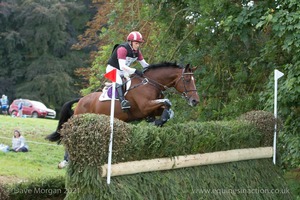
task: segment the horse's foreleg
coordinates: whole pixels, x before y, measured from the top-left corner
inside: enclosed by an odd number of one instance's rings
[[[168,99],[156,99],[154,100],[144,100],[145,103],[139,105],[139,109],[145,117],[146,116],[154,115],[158,116],[157,114],[161,115],[163,111],[164,107],[165,108],[169,109],[170,108],[172,104],[171,103]],[[141,101],[142,103],[142,100]]]
[[[142,109],[139,110],[143,110],[143,114],[145,115],[147,121],[150,122],[154,122],[154,124],[158,126],[162,126],[164,124],[171,118],[174,116],[174,112],[171,109],[172,104],[169,99],[154,99],[156,100],[146,101],[147,103],[143,105],[142,104]],[[160,119],[155,119],[155,116],[159,116],[160,114]]]
[[[165,124],[168,120],[174,116],[174,112],[171,109],[172,104],[171,103],[168,99],[157,99],[156,101],[155,99],[155,103],[158,105],[158,109],[163,107],[164,109],[161,115],[160,119],[158,119],[154,120],[154,124],[157,126],[163,126],[163,124]]]
[[[174,117],[174,112],[169,108],[170,109],[165,108],[162,114],[160,119],[156,119],[154,122],[154,123],[156,126],[160,126],[160,127],[164,125],[162,124],[164,124],[170,119]]]
[[[163,104],[165,106],[167,107],[165,108],[169,108],[173,105],[172,104],[169,99],[159,99],[155,100],[156,103]]]

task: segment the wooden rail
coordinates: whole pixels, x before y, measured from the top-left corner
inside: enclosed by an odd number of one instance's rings
[[[190,155],[182,156],[178,156],[170,158],[162,158],[146,160],[135,161],[113,164],[111,168],[111,176],[118,176],[122,175],[135,174],[145,172],[168,170],[189,167],[205,165],[225,163],[246,160],[269,158],[273,156],[273,147],[262,147],[260,148],[234,149],[235,150],[222,151],[209,153]],[[107,164],[102,166],[102,177],[107,177]]]

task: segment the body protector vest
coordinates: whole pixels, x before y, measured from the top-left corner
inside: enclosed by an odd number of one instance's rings
[[[137,60],[139,53],[139,51],[134,52],[130,45],[127,42],[119,45],[113,50],[112,55],[108,61],[108,64],[120,70],[120,68],[117,56],[117,52],[118,48],[123,47],[125,47],[127,51],[126,60],[126,65],[129,66],[135,61]]]

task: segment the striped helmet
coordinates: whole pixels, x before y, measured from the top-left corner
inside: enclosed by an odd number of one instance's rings
[[[127,37],[127,41],[140,42],[140,43],[144,42],[143,38],[140,32],[136,31],[134,31],[130,33]]]

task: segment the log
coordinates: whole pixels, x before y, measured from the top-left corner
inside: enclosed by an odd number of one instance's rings
[[[181,168],[198,166],[205,165],[225,163],[246,160],[269,158],[273,156],[273,147],[262,147],[260,148],[234,149],[234,150],[223,151],[201,154],[178,156],[170,158],[163,158],[125,162],[114,164],[111,167],[111,176],[116,176],[134,174],[145,172],[158,171],[176,169]],[[106,178],[107,174],[107,163],[101,167],[102,171],[101,176]]]

